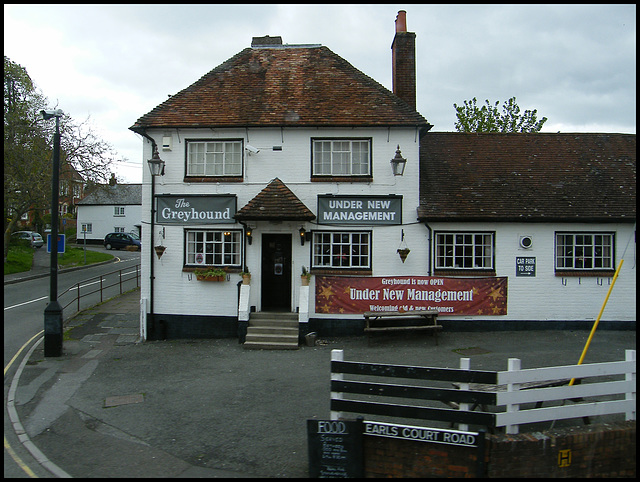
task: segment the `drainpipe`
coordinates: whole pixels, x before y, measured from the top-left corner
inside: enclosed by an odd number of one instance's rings
[[[154,202],[154,188],[155,180],[153,175],[151,175],[151,221],[150,225],[151,229],[150,238],[149,259],[150,263],[150,284],[149,307],[149,320],[154,331],[155,331],[154,314],[154,261],[153,254],[154,256],[153,242],[155,226],[154,219],[155,215]],[[152,145],[152,154],[157,149],[157,145],[154,139],[142,129],[135,131],[150,141]]]
[[[425,221],[425,227],[427,228],[429,233],[428,238],[428,276],[431,276],[432,272],[432,230],[430,226]]]

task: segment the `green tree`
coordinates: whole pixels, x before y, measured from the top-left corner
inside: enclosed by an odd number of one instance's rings
[[[464,101],[464,106],[454,105],[457,119],[455,126],[458,132],[515,132],[524,133],[539,132],[546,121],[546,116],[537,121],[537,110],[525,110],[522,114],[514,96],[503,104],[501,114],[498,109],[499,101],[492,105],[487,99],[482,107],[478,107],[475,96],[471,101]]]
[[[42,160],[49,151],[48,134],[37,118],[37,111],[46,108],[46,99],[36,89],[26,70],[4,56],[4,167],[3,171],[4,189],[4,259],[6,260],[10,235],[19,218],[34,206],[42,206],[47,194],[46,186],[50,186],[50,176],[46,175]]]
[[[43,120],[39,114],[41,110],[49,108],[47,98],[37,90],[26,69],[5,56],[4,65],[4,256],[6,260],[10,236],[20,218],[29,211],[33,211],[37,218],[42,218],[42,214],[51,207],[52,151],[55,122]],[[60,163],[61,172],[70,166],[86,180],[95,184],[106,183],[111,172],[111,163],[116,160],[116,155],[111,146],[95,134],[89,125],[89,120],[76,124],[70,116],[65,114],[60,121],[61,142]]]

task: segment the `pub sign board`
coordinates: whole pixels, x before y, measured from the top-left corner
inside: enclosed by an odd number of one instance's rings
[[[373,196],[339,195],[318,195],[318,212],[317,219],[319,224],[360,225],[402,225],[402,195]]]
[[[363,420],[336,420],[328,421],[308,419],[307,424],[309,460],[309,478],[362,478],[364,474],[363,445]]]
[[[367,311],[382,312],[403,312],[425,310],[436,310],[441,315],[499,316],[507,314],[508,277],[474,278],[451,278],[416,276],[401,276],[377,277],[316,276],[315,291],[315,313],[330,314],[361,314]]]
[[[234,217],[236,212],[237,200],[236,195],[157,195],[156,223],[163,225],[202,225],[236,223]]]

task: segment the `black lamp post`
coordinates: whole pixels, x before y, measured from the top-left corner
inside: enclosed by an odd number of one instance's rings
[[[149,317],[148,324],[151,323],[153,327],[154,309],[154,242],[155,220],[155,180],[156,176],[164,175],[164,161],[159,156],[156,144],[154,142],[152,159],[148,160],[148,164],[151,174],[151,219],[150,226],[151,228],[149,250],[150,272],[150,298]]]
[[[62,356],[63,336],[63,310],[57,299],[58,233],[58,206],[59,184],[60,142],[59,121],[64,112],[59,109],[50,111],[42,110],[40,114],[44,120],[56,119],[56,131],[54,137],[53,164],[52,171],[51,237],[50,268],[50,301],[44,312],[44,357],[57,357]]]

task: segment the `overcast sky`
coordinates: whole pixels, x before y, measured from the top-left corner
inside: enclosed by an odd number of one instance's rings
[[[127,162],[115,166],[115,174],[121,182],[142,182],[142,138],[127,129],[142,115],[251,44],[252,36],[281,36],[285,44],[322,44],[391,91],[391,48],[398,9],[407,11],[407,30],[416,33],[417,80],[417,109],[434,127],[431,131],[455,131],[455,104],[461,105],[475,96],[481,104],[486,99],[503,102],[514,95],[521,110],[538,109],[538,117],[548,117],[542,132],[636,132],[636,5],[386,5],[283,5],[4,5],[4,55],[26,68],[36,85],[49,100],[51,109],[56,106],[79,122],[91,117],[91,125]]]

